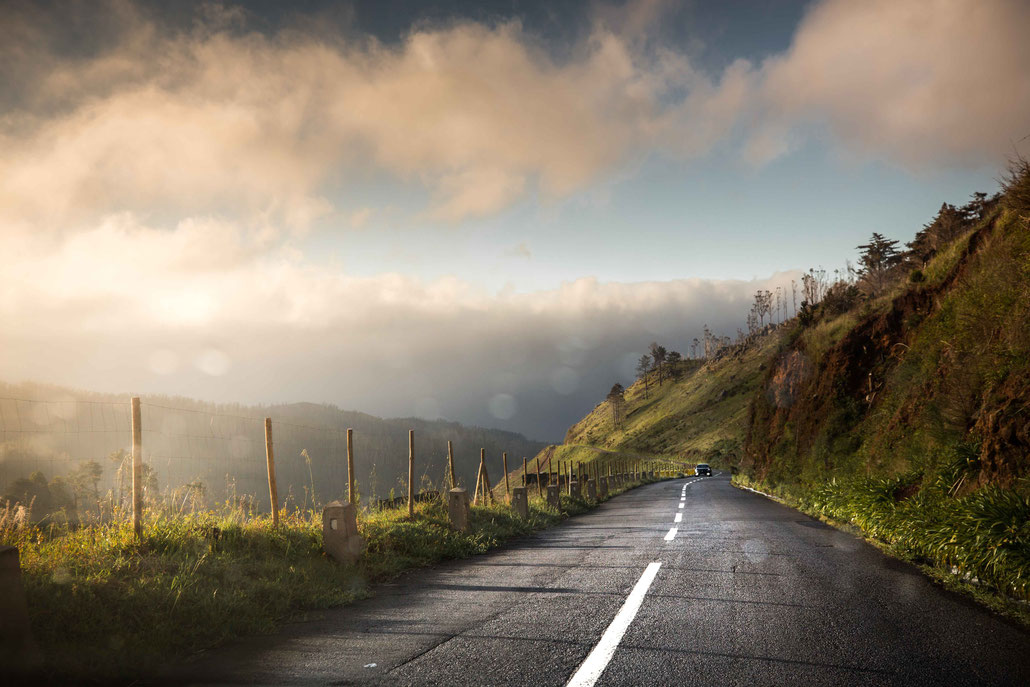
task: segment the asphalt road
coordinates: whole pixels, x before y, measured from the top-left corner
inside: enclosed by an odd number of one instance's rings
[[[726,475],[709,478],[666,481],[634,490],[562,525],[520,540],[500,551],[415,572],[377,590],[376,597],[324,613],[319,619],[291,625],[275,636],[250,639],[221,649],[177,672],[173,681],[195,684],[308,684],[567,685],[679,685],[1030,685],[1030,634],[965,599],[937,587],[914,568],[884,556],[872,546],[756,494],[732,488]]]

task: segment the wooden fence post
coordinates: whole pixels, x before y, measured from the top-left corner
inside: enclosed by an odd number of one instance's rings
[[[522,486],[528,487],[528,460],[524,455],[523,464],[523,473]]]
[[[450,481],[450,488],[457,488],[454,467],[453,446],[450,440],[447,442],[448,458],[448,462]]]
[[[269,492],[273,523],[273,527],[277,527],[279,522],[278,509],[277,486],[275,472],[273,442],[272,425],[272,421],[270,417],[265,417],[266,458]]]
[[[551,474],[552,468],[552,462],[551,457],[552,456],[548,455],[548,473],[547,471],[548,477],[548,485],[550,485]]]
[[[511,494],[509,484],[508,470],[507,461],[507,456],[506,452],[502,452],[502,464],[504,472],[504,478],[506,497],[510,502]]]
[[[142,537],[143,496],[142,471],[142,433],[140,397],[131,397],[132,452],[132,512],[134,535],[138,540]]]
[[[414,430],[409,430],[409,449],[408,472],[408,514],[411,518],[414,514],[414,464],[415,460],[414,437]]]
[[[353,429],[348,428],[346,432],[347,456],[348,497],[349,503],[356,506],[357,494],[353,455]]]
[[[484,449],[483,468],[484,492],[484,505],[490,505],[496,502],[492,493],[491,483],[489,479],[487,466],[485,462],[485,451]]]
[[[482,481],[482,477],[485,461],[485,449],[481,449],[481,461],[478,468],[476,480],[476,483],[473,500],[473,505],[477,505],[478,503]]]

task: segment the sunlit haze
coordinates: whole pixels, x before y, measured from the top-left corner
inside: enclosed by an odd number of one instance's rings
[[[908,3],[883,1],[544,3],[296,3],[152,3],[113,0],[99,3],[0,3],[0,379],[48,382],[95,390],[243,402],[315,401],[384,416],[440,417],[556,441],[617,382],[630,383],[638,357],[653,339],[684,354],[706,324],[718,334],[735,335],[756,290],[788,285],[809,267],[841,268],[873,231],[907,242],[944,202],[962,204],[975,189],[993,193],[1008,156],[1030,148],[1030,4],[1017,0]]]

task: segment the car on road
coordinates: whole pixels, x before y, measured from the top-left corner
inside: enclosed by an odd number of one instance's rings
[[[701,463],[696,465],[695,471],[695,475],[700,476],[711,476],[712,472],[710,466],[705,463]]]

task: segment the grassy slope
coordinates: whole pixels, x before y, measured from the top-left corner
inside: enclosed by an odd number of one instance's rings
[[[1030,231],[1016,213],[1002,211],[959,239],[927,266],[928,283],[898,285],[892,293],[853,312],[793,331],[788,345],[769,368],[764,384],[781,392],[754,398],[747,466],[762,480],[811,487],[820,484],[828,471],[839,477],[877,473],[934,475],[947,471],[958,496],[992,483],[1011,488],[1027,471],[1025,418],[1021,417],[1030,385],[1030,239]]]
[[[770,389],[783,391],[755,397],[744,466],[748,479],[809,512],[856,526],[900,556],[977,582],[976,594],[988,589],[1005,592],[992,602],[1026,618],[1025,607],[1004,602],[1004,596],[1030,599],[1030,421],[1025,417],[1030,390],[1030,228],[1023,214],[1003,208],[941,252],[926,268],[927,282],[899,284],[891,293],[859,310],[794,332],[764,381]],[[800,380],[792,387],[788,380],[793,372]]]
[[[283,512],[279,529],[273,529],[269,517],[246,518],[240,513],[204,513],[149,520],[142,543],[134,542],[130,525],[124,522],[86,526],[73,530],[19,525],[11,512],[0,508],[0,543],[19,547],[34,639],[43,651],[46,673],[57,682],[65,679],[105,681],[149,675],[171,660],[220,643],[235,636],[272,631],[279,623],[308,611],[335,606],[369,594],[368,585],[447,558],[459,558],[487,551],[515,537],[558,523],[567,516],[585,511],[597,504],[563,494],[561,512],[548,508],[531,490],[529,519],[523,520],[502,503],[471,508],[471,530],[465,534],[449,529],[445,505],[440,500],[417,504],[413,520],[402,509],[360,514],[359,530],[366,541],[366,554],[357,566],[339,566],[323,554],[320,515]]]
[[[614,451],[627,456],[659,457],[677,461],[702,460],[730,462],[739,454],[746,427],[748,403],[757,390],[767,361],[779,345],[782,333],[775,332],[758,339],[754,345],[703,365],[695,361],[682,362],[673,379],[665,379],[659,387],[652,374],[646,394],[643,382],[639,381],[627,389],[625,415],[622,427],[614,429],[609,401],[602,403],[568,431],[565,444],[557,449],[555,455],[567,455],[576,450],[576,460],[598,457],[597,449]]]

